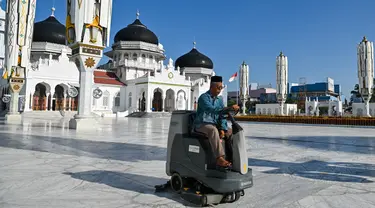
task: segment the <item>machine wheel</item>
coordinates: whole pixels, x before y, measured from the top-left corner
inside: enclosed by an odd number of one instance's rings
[[[207,201],[207,196],[203,195],[201,198],[201,206],[204,207],[208,205],[207,203],[208,199]]]
[[[235,195],[235,197],[233,201],[231,202],[235,202],[239,200],[241,196],[241,192],[236,192]]]
[[[182,192],[183,188],[183,180],[181,176],[177,173],[174,173],[171,177],[171,187],[175,192],[180,193]]]

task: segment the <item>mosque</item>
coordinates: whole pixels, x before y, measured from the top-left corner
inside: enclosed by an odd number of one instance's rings
[[[108,63],[98,66],[94,73],[94,77],[92,81],[93,89],[99,89],[101,95],[93,99],[92,107],[93,113],[103,116],[126,116],[135,112],[169,112],[175,110],[190,110],[195,108],[198,97],[209,89],[210,78],[215,74],[212,60],[197,50],[195,42],[192,49],[187,53],[176,59],[175,63],[169,57],[168,64],[164,65],[165,55],[165,50],[155,34],[142,23],[137,12],[136,19],[130,24],[116,33],[113,44],[110,51],[104,53],[109,59]],[[68,90],[73,87],[79,90],[79,72],[74,62],[68,60],[72,53],[66,39],[66,27],[54,17],[55,8],[52,8],[52,14],[44,20],[35,23],[30,58],[30,67],[27,68],[26,83],[20,93],[19,112],[50,111],[77,111],[78,101],[78,96],[72,97]],[[4,46],[5,13],[0,7],[0,44]],[[3,71],[3,78],[0,83],[1,98],[8,93],[8,83]],[[0,104],[1,110],[6,110],[8,104],[1,99]],[[0,61],[1,67],[4,55],[4,47],[0,51]],[[224,89],[223,96],[227,95]]]

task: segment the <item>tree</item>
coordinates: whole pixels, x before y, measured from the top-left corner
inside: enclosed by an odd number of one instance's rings
[[[293,99],[290,97],[287,98],[285,103],[288,104],[296,104],[297,102],[297,100]]]
[[[228,107],[230,107],[236,104],[236,101],[234,100],[229,100],[227,104]]]

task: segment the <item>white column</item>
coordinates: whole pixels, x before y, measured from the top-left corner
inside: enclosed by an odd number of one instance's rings
[[[69,101],[68,106],[70,112],[71,110],[71,106],[72,98],[70,97],[68,99]]]
[[[288,60],[286,56],[281,52],[280,51],[280,55],[276,58],[276,68],[277,88],[276,86],[277,93],[277,98],[280,105],[280,115],[284,115],[284,104],[286,100],[287,93],[288,77]]]
[[[93,77],[93,70],[89,70],[87,71],[81,71],[80,82],[79,94],[78,113],[77,117],[81,117],[83,118],[87,117],[91,117],[91,113],[92,101],[93,97],[92,96],[92,87],[93,81],[92,83]]]
[[[51,89],[51,94],[50,92],[51,98],[49,101],[50,108],[49,111],[52,111],[52,106],[54,97],[55,91]]]
[[[64,94],[63,105],[64,112],[66,109],[66,100],[67,94]]]
[[[103,0],[98,4],[94,1],[83,1],[79,4],[72,1],[68,1],[67,20],[71,19],[66,23],[68,28],[67,39],[73,52],[71,58],[75,62],[80,73],[80,79],[78,113],[74,118],[69,121],[69,128],[87,130],[97,128],[97,123],[91,113],[92,111],[92,96],[93,74],[94,70],[103,56],[103,49],[109,45],[109,38],[112,13],[112,0]]]
[[[365,36],[361,43],[357,46],[358,68],[359,90],[365,104],[365,114],[367,117],[371,117],[369,110],[369,102],[371,98],[372,94],[373,81],[374,77],[374,59],[373,42],[368,41]]]
[[[19,105],[19,93],[22,89],[25,83],[26,67],[29,67],[30,55],[30,49],[32,40],[31,35],[33,32],[35,13],[36,1],[28,1],[25,3],[19,0],[7,0],[6,21],[6,28],[5,57],[5,65],[9,76],[13,75],[9,81],[11,95],[11,99],[9,111],[6,117],[7,121],[19,123],[22,120],[18,111]],[[20,15],[22,10],[28,15]]]

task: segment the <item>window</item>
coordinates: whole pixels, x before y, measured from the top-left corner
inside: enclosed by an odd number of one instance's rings
[[[107,90],[105,93],[104,91],[103,100],[103,107],[105,107],[105,108],[109,106],[109,93]]]
[[[120,105],[120,93],[119,91],[116,95],[115,100],[115,107],[119,107]]]

